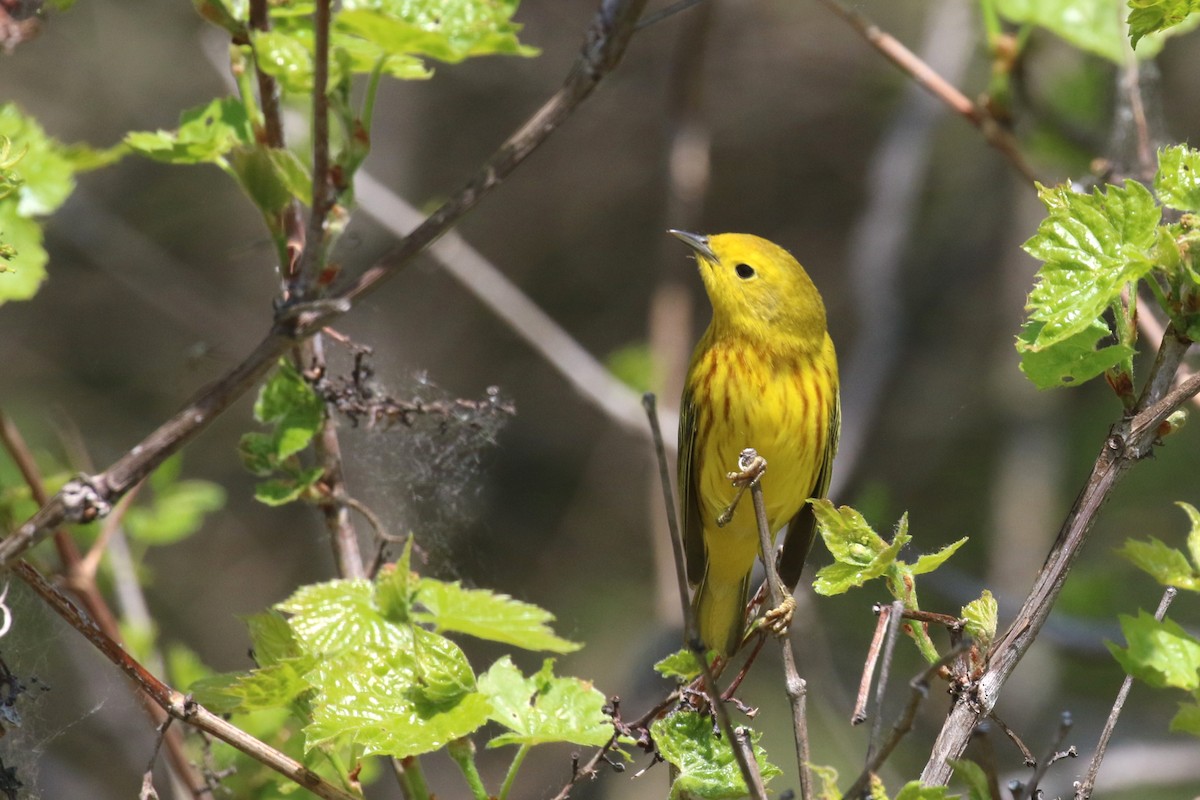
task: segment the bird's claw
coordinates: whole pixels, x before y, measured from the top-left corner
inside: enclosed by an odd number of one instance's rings
[[[791,595],[787,595],[778,607],[768,610],[764,616],[764,625],[778,636],[786,635],[790,627],[797,604],[795,600]]]
[[[727,477],[736,487],[744,489],[754,485],[766,471],[767,465],[766,459],[759,455],[754,448],[747,448],[741,452],[738,463],[739,471],[727,473]]]

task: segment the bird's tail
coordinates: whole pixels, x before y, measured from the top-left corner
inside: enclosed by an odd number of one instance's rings
[[[740,579],[731,581],[716,579],[710,572],[704,576],[697,589],[692,603],[699,634],[706,647],[723,656],[731,655],[742,641],[751,577],[749,572]]]

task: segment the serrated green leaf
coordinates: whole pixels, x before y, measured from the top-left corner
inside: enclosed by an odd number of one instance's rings
[[[1153,537],[1148,541],[1127,540],[1117,552],[1136,566],[1149,574],[1162,585],[1173,586],[1194,591],[1200,591],[1200,576],[1182,552]]]
[[[244,620],[248,629],[256,662],[261,667],[269,666],[284,660],[294,658],[301,655],[300,646],[287,620],[278,611],[268,611],[248,616]]]
[[[1132,46],[1136,48],[1140,40],[1147,35],[1168,29],[1181,24],[1191,15],[1200,9],[1200,0],[1127,0],[1130,11],[1127,21]]]
[[[306,677],[315,692],[311,701],[313,721],[305,728],[306,748],[310,749],[327,742],[348,741],[362,748],[364,755],[382,754],[400,758],[437,750],[453,740],[470,734],[486,723],[491,707],[486,697],[477,692],[469,692],[452,702],[430,703],[419,688],[418,668],[411,652],[370,645],[356,650],[346,650],[337,658],[319,660]]]
[[[278,466],[278,460],[276,454],[277,447],[273,435],[260,432],[250,432],[243,435],[239,441],[238,450],[243,466],[253,474],[260,476],[270,475]]]
[[[816,592],[825,596],[843,593],[870,580],[884,575],[895,562],[899,552],[912,538],[907,532],[907,515],[902,516],[892,542],[886,542],[872,529],[859,512],[847,506],[835,508],[829,500],[812,500],[818,528],[827,547],[835,559],[834,563],[819,570],[813,585]]]
[[[27,300],[35,295],[45,279],[48,256],[44,248],[42,227],[35,221],[19,215],[17,211],[18,204],[13,197],[0,201],[0,243],[11,250],[11,255],[0,260],[0,302]]]
[[[1106,642],[1107,647],[1127,673],[1155,688],[1168,686],[1193,692],[1200,687],[1200,644],[1177,624],[1168,619],[1160,621],[1141,609],[1137,618],[1121,614],[1120,622],[1128,647],[1121,648],[1111,642]]]
[[[701,672],[701,667],[694,653],[689,649],[681,649],[659,660],[654,666],[655,671],[666,678],[675,679],[682,683],[687,683],[699,676]]]
[[[1100,341],[1112,335],[1111,328],[1102,320],[1096,320],[1082,331],[1048,347],[1040,348],[1034,345],[1046,323],[1028,321],[1015,343],[1020,356],[1020,369],[1040,390],[1080,385],[1112,368],[1134,355],[1134,349],[1124,344],[1114,344],[1098,347]]]
[[[1194,701],[1180,704],[1179,709],[1170,722],[1169,730],[1173,732],[1184,733],[1200,737],[1200,704]]]
[[[225,155],[240,145],[252,145],[255,141],[252,127],[244,107],[238,99],[230,97],[213,100],[206,105],[185,111],[181,116],[179,127],[173,131],[159,130],[155,132],[130,132],[123,141],[134,151],[157,161],[173,164],[221,163]]]
[[[969,540],[966,536],[933,553],[920,556],[916,562],[910,567],[911,575],[917,575],[931,572],[939,567],[963,545]]]
[[[507,745],[533,745],[555,742],[568,742],[583,746],[599,746],[608,742],[613,734],[613,725],[604,711],[606,698],[589,683],[575,678],[552,676],[552,659],[547,659],[540,673],[526,679],[505,655],[479,678],[479,690],[488,697],[492,707],[491,719],[509,730],[488,742],[489,748]]]
[[[262,422],[274,425],[275,456],[280,460],[305,449],[324,421],[324,403],[290,363],[281,360],[279,367],[261,389],[254,407],[255,418]]]
[[[476,688],[475,676],[468,660],[458,645],[443,636],[428,631],[419,627],[413,627],[413,653],[415,681],[413,699],[433,707],[452,706]]]
[[[1068,184],[1049,188],[1038,184],[1039,196],[1048,211],[1036,234],[1026,242],[1023,249],[1044,262],[1027,303],[1030,320],[1045,323],[1024,346],[1036,352],[1065,341],[1089,329],[1119,297],[1124,286],[1146,274],[1154,266],[1149,254],[1156,242],[1161,210],[1147,188],[1129,179],[1122,187],[1111,185],[1090,194],[1075,193]]]
[[[259,482],[255,487],[255,498],[266,505],[271,506],[280,506],[300,499],[303,494],[320,480],[325,470],[321,467],[314,467],[286,477],[274,478]]]
[[[419,581],[418,577],[411,572],[410,564],[413,536],[408,536],[402,556],[396,563],[381,569],[376,579],[376,597],[381,611],[386,618],[395,622],[409,622],[411,618],[411,611],[413,596]]]
[[[219,713],[236,713],[241,714],[288,707],[300,697],[311,691],[305,675],[315,663],[315,659],[307,657],[290,659],[244,673],[219,675],[196,682],[190,689],[202,704]]]
[[[691,711],[682,711],[657,720],[651,726],[651,734],[660,755],[679,771],[671,788],[670,799],[677,800],[689,796],[706,800],[729,800],[746,797],[747,789],[730,743],[715,734],[710,717]],[[780,769],[766,760],[766,752],[757,745],[760,734],[751,731],[751,740],[759,769],[765,784],[781,773]]]
[[[516,35],[521,26],[510,20],[518,7],[516,0],[501,0],[486,3],[479,0],[443,0],[435,4],[396,2],[392,0],[347,0],[334,22],[338,30],[350,32],[376,44],[389,53],[418,55],[452,63],[474,56],[499,54],[529,56],[536,55],[538,50],[521,44]]]
[[[295,93],[311,92],[313,79],[313,65],[311,41],[311,31],[303,38],[295,32],[276,29],[268,31],[255,31],[251,39],[257,64],[262,71],[276,78],[284,91]]]
[[[977,646],[982,653],[986,653],[995,635],[998,615],[998,604],[991,592],[985,588],[980,597],[963,606],[961,610],[962,617],[965,621],[965,629],[968,635],[975,641]]]
[[[374,647],[390,650],[412,651],[413,643],[412,626],[392,623],[384,616],[375,601],[374,585],[367,580],[336,580],[302,587],[287,600],[277,605],[276,609],[290,614],[289,624],[302,648],[307,652],[319,655],[335,654],[345,650]]]
[[[581,645],[555,635],[549,625],[554,619],[554,615],[535,605],[484,589],[465,589],[458,582],[450,583],[423,577],[417,588],[416,603],[427,610],[414,613],[414,619],[434,625],[436,629],[462,632],[482,639],[501,642],[526,649],[566,653],[579,649]]]
[[[1196,570],[1200,571],[1200,512],[1193,506],[1185,502],[1176,503],[1189,517],[1190,529],[1187,539],[1187,543],[1192,565]]]
[[[981,766],[968,759],[952,759],[948,762],[954,771],[954,775],[968,787],[968,800],[993,800],[987,775]]]
[[[1200,152],[1182,145],[1161,148],[1158,153],[1158,167],[1154,180],[1154,188],[1160,202],[1165,206],[1186,212],[1200,212]]]
[[[0,136],[9,141],[8,170],[19,183],[16,195],[16,216],[27,218],[51,214],[61,206],[75,189],[74,165],[65,154],[65,147],[47,134],[35,119],[26,115],[13,103],[0,104]],[[10,240],[6,231],[4,240]]]

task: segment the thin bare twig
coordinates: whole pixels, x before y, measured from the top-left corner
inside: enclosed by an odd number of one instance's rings
[[[312,200],[303,251],[295,278],[288,287],[290,298],[307,298],[313,289],[327,249],[326,235],[326,222],[334,203],[330,172],[329,105],[327,88],[329,75],[329,49],[332,0],[315,0],[313,16],[314,41],[313,58],[312,120]]]
[[[688,595],[688,585],[683,544],[679,528],[674,499],[671,489],[669,471],[663,438],[657,415],[656,398],[653,393],[648,392],[643,395],[643,403],[649,421],[661,484],[675,566],[679,596],[684,622],[685,641],[691,643],[696,636],[697,630]],[[701,651],[700,659],[704,661],[704,655]]]
[[[894,724],[889,735],[875,751],[872,757],[850,788],[843,796],[848,800],[858,800],[868,785],[871,775],[877,772],[903,738],[911,729],[922,701],[928,696],[931,680],[944,668],[968,650],[970,644],[962,642],[926,668],[923,672],[913,678],[909,684],[911,691],[909,702]]]
[[[809,800],[813,795],[810,765],[811,759],[807,723],[807,685],[797,669],[794,649],[790,638],[785,632],[780,638],[781,654],[784,668],[785,690],[791,705],[794,742],[800,781],[801,800]],[[773,608],[779,610],[789,601],[794,605],[790,592],[786,592],[776,566],[776,552],[771,536],[761,484],[756,477],[750,486],[760,540],[760,550],[767,575],[767,582]],[[765,467],[765,460],[761,459],[753,449],[743,450],[739,466],[745,472],[754,460],[763,462],[758,475]]]
[[[1021,800],[1021,793],[1032,799],[1038,796],[1038,785],[1051,765],[1064,758],[1076,756],[1076,750],[1073,746],[1063,753],[1058,750],[1073,726],[1072,715],[1068,712],[1063,712],[1060,719],[1060,723],[1055,736],[1049,748],[1046,756],[1037,763],[1032,777],[1022,792],[1014,792],[1014,800]]]
[[[55,530],[54,538],[61,561],[65,584],[80,601],[102,631],[115,642],[120,643],[122,638],[117,620],[95,581],[95,571],[81,558],[74,541],[65,530]],[[0,410],[0,442],[18,466],[36,502],[45,505],[49,500],[42,475],[30,450],[16,425]],[[175,777],[193,793],[203,790],[203,781],[190,762],[180,732],[176,729],[168,729],[165,734],[169,758]],[[155,725],[160,726],[168,719],[148,695],[135,689],[135,694]],[[18,577],[26,578],[18,571]]]
[[[1088,800],[1091,796],[1099,769],[1108,747],[1113,732],[1131,688],[1133,679],[1131,675],[1126,674],[1101,734],[1084,780],[1077,785],[1074,797],[1078,800]],[[1155,619],[1161,622],[1178,592],[1175,587],[1168,587],[1163,594],[1155,614]]]
[[[869,701],[870,689],[885,635],[889,627],[892,605],[877,605],[877,625],[871,642],[869,646],[860,681],[860,686],[851,720],[852,725],[860,724],[868,719],[867,705]]]
[[[988,144],[1000,152],[1031,185],[1038,177],[1024,158],[1012,134],[995,120],[987,110],[972,101],[930,68],[928,64],[897,40],[859,12],[848,8],[837,0],[820,0],[833,13],[848,23],[868,42],[900,69],[979,130]]]
[[[1185,347],[1178,354],[1178,360],[1171,354],[1155,361],[1147,381],[1150,390],[1144,392],[1137,413],[1131,418],[1124,418],[1113,426],[1078,497],[1066,518],[1031,591],[1014,621],[994,643],[988,655],[987,666],[976,685],[956,701],[935,743],[921,778],[926,785],[945,785],[951,774],[950,760],[960,757],[976,724],[990,713],[996,702],[1001,688],[1042,629],[1101,508],[1119,479],[1135,463],[1151,453],[1159,435],[1161,425],[1178,407],[1200,391],[1200,374],[1192,375],[1170,390]],[[1154,399],[1159,390],[1152,387],[1163,387],[1161,399]],[[1175,348],[1168,344],[1169,331],[1164,337],[1164,347]]]
[[[1021,754],[1023,762],[1027,767],[1036,767],[1037,761],[1032,752],[1025,744],[1018,734],[993,711],[989,714],[988,718],[998,726],[1005,735],[1008,740],[1014,745]]]
[[[733,745],[736,752],[741,754],[740,760],[755,766],[753,773],[754,783],[750,788],[750,796],[757,798],[767,798],[766,789],[761,774],[757,768],[757,764],[749,734],[746,728],[740,726],[733,729]]]
[[[325,800],[360,800],[353,795],[333,785],[300,763],[269,746],[194,702],[191,698],[163,683],[132,656],[27,562],[20,561],[11,567],[13,571],[61,617],[81,634],[141,688],[145,695],[169,715],[220,739]]]
[[[904,605],[902,600],[896,600],[890,605],[887,635],[884,645],[878,681],[876,685],[875,702],[875,718],[867,751],[866,762],[870,763],[876,750],[880,745],[880,738],[882,730],[882,710],[890,675],[891,664],[900,627]]]

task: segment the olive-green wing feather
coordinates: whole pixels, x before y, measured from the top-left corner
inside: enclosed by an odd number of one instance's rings
[[[706,568],[706,556],[698,492],[695,484],[696,476],[694,472],[697,441],[698,416],[692,390],[688,386],[682,397],[678,438],[678,491],[680,496],[681,526],[686,561],[687,577],[690,584],[695,585],[702,581]]]
[[[790,590],[794,590],[800,579],[801,573],[815,537],[816,527],[812,506],[806,501],[790,522],[779,563],[780,578]],[[809,496],[819,498],[825,498],[829,485],[840,432],[840,393],[836,393],[830,417],[822,460],[815,483]]]

